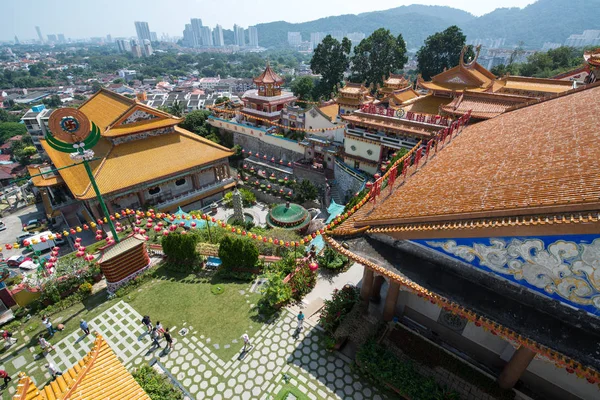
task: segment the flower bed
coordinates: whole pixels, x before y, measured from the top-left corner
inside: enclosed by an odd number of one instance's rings
[[[325,300],[324,305],[319,320],[320,325],[330,334],[332,335],[346,315],[351,311],[354,306],[359,300],[359,289],[353,286],[346,285],[340,290],[335,290],[331,300]]]

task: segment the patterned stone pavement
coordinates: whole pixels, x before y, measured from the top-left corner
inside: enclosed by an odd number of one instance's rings
[[[90,329],[101,333],[121,360],[130,370],[140,365],[156,360],[183,388],[192,399],[231,399],[235,400],[268,399],[279,393],[287,380],[312,400],[321,399],[367,399],[380,400],[384,397],[376,390],[361,380],[350,368],[350,361],[337,352],[327,352],[321,344],[323,336],[317,328],[306,322],[304,331],[296,339],[292,336],[296,326],[295,317],[290,310],[283,310],[278,318],[268,325],[263,326],[251,340],[253,347],[243,360],[238,360],[239,353],[229,360],[220,360],[211,349],[210,338],[206,338],[189,326],[187,335],[181,336],[176,332],[184,326],[172,328],[174,335],[174,349],[169,352],[159,349],[150,353],[150,340],[140,322],[143,317],[128,304],[122,301],[89,322]],[[62,370],[66,370],[91,349],[93,334],[88,337],[80,336],[78,330],[55,345],[56,351],[46,356]]]

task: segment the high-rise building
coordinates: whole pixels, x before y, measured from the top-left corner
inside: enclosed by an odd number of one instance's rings
[[[202,20],[198,18],[193,18],[190,20],[194,38],[193,46],[200,46],[202,43]]]
[[[38,153],[44,158],[48,158],[47,154],[44,149],[40,141],[49,132],[48,125],[48,120],[52,110],[50,109],[46,109],[44,105],[38,105],[33,107],[24,114],[22,120],[29,134]]]
[[[310,37],[310,41],[312,49],[314,49],[322,42],[326,35],[324,32],[312,32]]]
[[[151,37],[148,23],[146,22],[140,21],[136,21],[135,24],[136,31],[139,43],[143,43],[143,40],[151,40]]]
[[[213,42],[212,33],[210,27],[206,26],[202,26],[201,29],[201,45],[203,46],[207,46],[211,47],[213,46]]]
[[[234,31],[234,40],[235,44],[241,47],[244,47],[246,43],[245,38],[245,29],[240,26],[236,24],[235,24],[233,29]]]
[[[158,37],[156,32],[150,32],[151,40],[152,42],[156,42],[158,41]]]
[[[54,34],[48,34],[47,37],[48,42],[55,43],[58,41],[57,38],[58,37]]]
[[[58,34],[57,36],[59,44],[60,43],[66,43],[65,35],[63,34]]]
[[[302,37],[300,32],[288,32],[288,44],[293,47],[299,46],[302,42]]]
[[[213,30],[213,42],[215,46],[219,47],[223,47],[224,45],[223,30],[222,28],[218,23],[215,28]]]
[[[39,26],[37,26],[35,27],[38,37],[38,38],[41,43],[45,43],[44,42],[43,36],[41,30]]]
[[[20,42],[17,36],[15,35],[14,37],[14,41],[17,46],[18,44],[19,46]]]
[[[107,34],[106,37],[106,43],[112,43],[113,41],[112,36],[109,34]]]
[[[122,39],[117,39],[116,41],[117,47],[120,53],[128,53],[132,51],[131,44],[128,40]]]
[[[142,57],[142,50],[140,44],[136,41],[138,40],[133,39],[130,43],[131,48],[131,52],[135,58],[140,58]]]
[[[185,24],[185,28],[183,32],[183,45],[187,47],[194,47],[195,43],[195,39],[193,29],[191,24]]]
[[[150,56],[153,54],[153,50],[151,45],[151,41],[149,40],[145,40],[141,43],[141,47],[142,55],[145,56]]]
[[[259,47],[258,42],[258,36],[257,27],[253,26],[248,27],[249,46],[252,47]]]
[[[351,41],[352,47],[354,47],[359,44],[362,40],[364,40],[366,35],[362,32],[354,32],[346,34],[348,35],[345,36]]]

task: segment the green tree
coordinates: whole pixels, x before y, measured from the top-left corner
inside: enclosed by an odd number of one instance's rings
[[[29,74],[34,77],[39,77],[44,75],[44,74],[47,70],[47,66],[44,62],[39,62],[29,67]]]
[[[224,97],[219,97],[215,100],[215,104],[220,104],[226,102],[230,100],[230,98],[226,96],[222,96]]]
[[[62,106],[62,102],[59,95],[52,95],[48,97],[42,100],[42,101],[47,107],[52,108],[56,108]]]
[[[14,149],[13,145],[13,155],[16,161],[23,165],[29,165],[31,162],[30,157],[38,153],[34,146],[27,146]]]
[[[308,76],[304,76],[297,78],[292,82],[291,87],[293,94],[301,100],[305,100],[308,101],[312,100],[312,94],[314,90],[314,82],[312,78]]]
[[[19,122],[20,120],[19,116],[12,114],[6,111],[7,110],[0,109],[0,122]]]
[[[389,74],[403,69],[404,65],[408,60],[406,53],[406,44],[401,34],[395,38],[388,29],[380,28],[372,33],[369,37],[363,40],[354,49],[355,54],[352,58],[352,62],[353,80],[360,82],[366,82],[367,85],[374,84],[382,84]]]
[[[200,239],[199,235],[192,232],[188,232],[184,234],[173,232],[171,234],[162,237],[161,242],[165,256],[167,256],[169,269],[171,269],[188,272],[197,270],[200,266],[198,262],[199,254],[196,247]]]
[[[103,85],[98,81],[94,81],[92,84],[92,92],[95,93],[99,91],[99,90],[103,88]]]
[[[434,76],[444,71],[444,69],[448,69],[458,65],[461,52],[466,42],[466,37],[458,26],[452,26],[441,32],[435,33],[427,38],[423,47],[421,47],[417,53],[418,71],[425,80],[430,80]],[[470,56],[474,55],[471,50]],[[467,58],[470,55],[466,54]]]
[[[178,125],[181,127],[202,136],[207,136],[209,132],[206,122],[209,116],[210,116],[210,112],[206,110],[195,110],[185,115],[184,120]]]
[[[142,365],[133,372],[132,376],[148,395],[152,400],[183,400],[183,393],[174,386],[166,375],[159,374],[154,368],[148,365]]]
[[[117,78],[113,80],[113,84],[124,84],[125,82],[126,81],[122,78]]]
[[[259,254],[258,249],[254,243],[247,239],[237,238],[233,238],[229,236],[225,236],[221,241],[219,247],[219,258],[221,259],[223,268],[230,271],[233,270],[252,270],[257,266]]]
[[[178,100],[175,100],[172,105],[168,107],[168,112],[173,115],[179,117],[183,116],[184,108],[184,104]]]
[[[0,142],[3,143],[9,139],[15,136],[19,135],[23,135],[27,133],[27,131],[24,125],[20,123],[16,122],[2,122],[0,125]]]
[[[345,37],[341,43],[330,35],[327,35],[314,51],[310,65],[313,72],[322,76],[317,91],[318,96],[328,97],[330,93],[336,90],[336,86],[342,81],[344,72],[348,69],[349,63],[349,56],[351,48],[351,42]]]
[[[299,203],[303,203],[308,201],[312,201],[316,199],[318,195],[318,191],[316,187],[308,180],[305,179],[295,184],[293,188],[294,190],[294,201]]]

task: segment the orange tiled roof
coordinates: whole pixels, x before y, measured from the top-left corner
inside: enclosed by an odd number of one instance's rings
[[[529,97],[494,93],[464,91],[463,94],[453,99],[449,104],[440,106],[441,110],[449,114],[456,115],[463,115],[470,111],[472,112],[472,117],[479,119],[487,119],[495,117],[505,112],[510,108],[516,105],[526,103],[535,100]]]
[[[150,130],[158,129],[175,125],[181,122],[181,119],[170,118],[165,119],[156,119],[148,121],[141,121],[130,124],[118,126],[109,129],[103,133],[103,136],[108,137],[116,137],[145,131]]]
[[[432,80],[428,82],[421,80],[418,81],[418,85],[429,90],[440,91],[453,91],[460,92],[467,89],[472,90],[485,90],[491,85],[495,78],[493,74],[475,61],[473,64],[467,66],[462,63],[459,65],[432,77]]]
[[[495,81],[499,86],[494,86],[493,90],[498,92],[523,91],[541,92],[550,94],[561,93],[573,89],[573,83],[569,81],[553,79],[538,78],[515,76],[507,76]]]
[[[398,224],[537,214],[594,210],[599,210],[600,201],[600,157],[600,104],[597,100],[600,95],[600,84],[592,87],[509,112],[490,120],[469,126],[456,138],[395,191],[369,215],[358,221],[357,226]]]
[[[285,81],[280,76],[273,71],[268,62],[266,67],[262,74],[257,77],[253,78],[254,83],[259,84],[281,84]]]
[[[433,126],[425,125],[419,122],[372,114],[368,114],[359,112],[354,112],[356,113],[341,116],[342,119],[347,122],[362,127],[371,128],[379,130],[412,135],[421,138],[429,138],[440,130],[441,126]]]
[[[584,60],[590,65],[596,67],[600,67],[600,48],[597,48],[597,49],[589,51],[585,51],[584,54]]]
[[[429,94],[416,99],[405,107],[404,106],[405,111],[409,111],[422,114],[437,115],[440,113],[440,106],[446,105],[452,101],[452,98],[440,97]]]
[[[114,146],[109,140],[102,138],[93,149],[99,159],[90,163],[101,193],[106,194],[117,192],[134,185],[141,184],[219,160],[224,159],[232,154],[230,150],[211,141],[191,133],[184,129],[176,127],[174,133],[160,135],[127,142]],[[81,200],[89,199],[95,197],[83,165],[58,171],[75,197]],[[41,143],[57,168],[73,164],[69,154],[56,151],[49,146],[43,139]]]
[[[78,399],[133,399],[140,400],[145,399],[150,400],[150,398],[118,359],[105,340],[98,334],[93,348],[87,355],[72,367],[40,390],[27,375],[21,374],[16,392],[12,400],[54,400],[59,399],[63,400]]]
[[[329,105],[318,108],[324,114],[332,121],[334,121],[339,113],[339,105],[335,103]]]
[[[62,178],[58,175],[56,175],[46,178],[42,175],[38,175],[42,172],[40,172],[40,166],[28,166],[28,172],[31,177],[32,181],[36,187],[43,187],[54,186],[58,184],[63,182]],[[37,175],[39,176],[33,176]]]
[[[120,95],[105,89],[102,89],[82,104],[79,108],[86,116],[100,128],[101,132],[103,132],[121,116],[136,104],[135,100]]]
[[[343,87],[338,90],[339,94],[346,95],[344,94],[358,95],[363,94],[367,94],[370,90],[363,85],[364,84],[356,83],[346,82],[344,87]]]
[[[397,103],[401,104],[414,99],[418,98],[420,95],[416,91],[412,89],[408,89],[400,92],[396,92],[391,95],[391,96]]]

